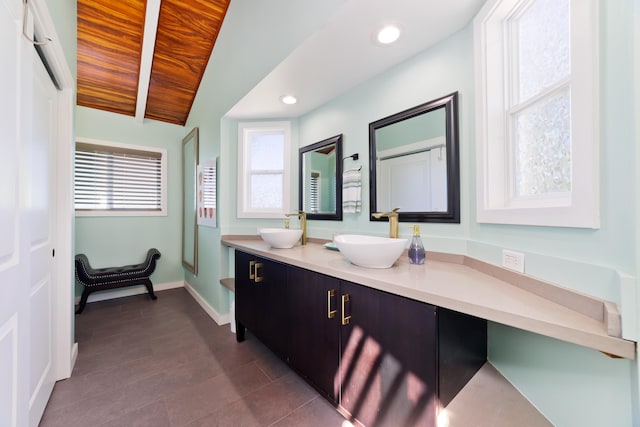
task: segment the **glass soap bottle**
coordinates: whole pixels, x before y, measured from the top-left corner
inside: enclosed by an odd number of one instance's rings
[[[413,228],[414,233],[408,251],[408,255],[410,263],[419,265],[424,264],[425,256],[425,251],[420,235],[420,225],[414,225]]]

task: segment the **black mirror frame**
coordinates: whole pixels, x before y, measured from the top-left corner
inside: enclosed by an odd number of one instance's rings
[[[445,96],[378,120],[369,124],[370,184],[370,221],[387,221],[387,218],[375,218],[371,215],[377,212],[376,179],[376,143],[375,130],[440,108],[445,108],[446,122],[447,175],[448,190],[447,195],[447,212],[407,212],[399,211],[399,221],[404,222],[449,223],[460,223],[460,176],[459,153],[458,114],[458,91]]]
[[[299,210],[303,210],[304,201],[303,198],[304,178],[303,173],[303,157],[304,153],[310,152],[335,143],[336,147],[336,210],[335,214],[319,214],[307,213],[307,219],[316,220],[331,220],[342,221],[343,217],[342,196],[342,177],[343,173],[342,166],[342,141],[343,135],[341,134],[335,136],[318,142],[308,146],[299,148],[299,186],[298,190],[299,204]]]

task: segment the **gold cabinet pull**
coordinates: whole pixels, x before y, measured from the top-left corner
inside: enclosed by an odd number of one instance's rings
[[[254,261],[250,261],[249,264],[249,278],[250,280],[254,280],[255,278],[255,266],[256,262]]]
[[[342,325],[346,325],[350,323],[351,316],[345,316],[345,303],[350,300],[349,299],[349,294],[346,294],[341,296],[342,308]]]
[[[258,283],[263,281],[263,277],[259,276],[258,269],[260,269],[263,267],[263,263],[257,263],[256,261],[255,266],[255,280],[254,278],[255,283]]]
[[[336,314],[337,310],[331,310],[331,300],[335,295],[335,290],[331,290],[327,291],[327,317],[330,319],[334,318],[335,314]]]

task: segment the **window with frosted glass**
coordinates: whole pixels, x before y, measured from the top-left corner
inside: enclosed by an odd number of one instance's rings
[[[527,3],[512,19],[510,44],[512,53],[511,64],[515,78],[511,92],[510,120],[511,144],[511,193],[514,198],[528,197],[554,193],[567,193],[571,191],[571,95],[570,91],[571,61],[569,0],[535,0]]]
[[[250,183],[249,190],[250,209],[275,209],[282,208],[283,204],[284,174],[284,133],[277,131],[257,131],[251,133],[249,145],[250,155],[249,171],[248,171]]]
[[[476,217],[479,223],[598,228],[600,219],[599,169],[600,101],[600,0],[486,0],[474,19],[474,33],[476,100],[476,176],[477,180]]]
[[[290,202],[290,123],[285,121],[247,122],[238,124],[238,181],[237,214],[239,218],[282,218],[289,206]]]

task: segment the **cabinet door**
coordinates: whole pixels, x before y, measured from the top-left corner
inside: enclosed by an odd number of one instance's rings
[[[286,283],[286,265],[242,252],[236,251],[236,260],[235,264],[236,276],[236,293],[235,298],[236,310],[237,336],[238,341],[242,341],[244,337],[244,328],[248,329],[275,353],[282,357],[286,357],[288,340],[287,336],[286,303],[287,298]]]
[[[287,266],[278,262],[268,260],[257,257],[256,262],[256,287],[260,290],[257,304],[258,318],[259,323],[257,337],[276,354],[286,360],[288,349],[289,323],[287,317],[288,302],[287,287]]]
[[[290,332],[291,341],[289,357],[290,364],[304,377],[331,401],[337,402],[339,394],[339,322],[340,318],[339,305],[339,280],[331,277],[290,266],[288,277]]]
[[[235,301],[237,336],[237,341],[243,341],[245,328],[249,328],[253,331],[255,327],[259,325],[257,307],[259,302],[258,291],[255,287],[254,274],[255,257],[244,252],[235,251]]]
[[[341,298],[345,299],[343,316],[348,324],[341,327],[341,381],[342,385],[341,406],[366,426],[435,426],[437,409],[436,374],[437,363],[436,332],[436,307],[347,282],[341,281]]]

